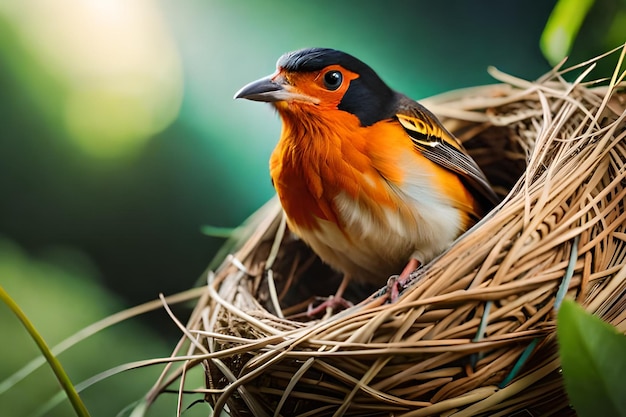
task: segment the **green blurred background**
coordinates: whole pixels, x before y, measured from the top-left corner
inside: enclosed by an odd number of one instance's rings
[[[489,65],[523,78],[534,79],[551,68],[539,49],[539,38],[556,1],[396,1],[378,2],[318,0],[314,2],[210,0],[55,0],[0,0],[0,284],[16,299],[51,345],[87,325],[126,307],[192,287],[223,241],[200,233],[203,226],[234,227],[273,195],[267,168],[268,159],[279,134],[280,122],[268,105],[232,100],[233,93],[246,83],[272,72],[281,53],[306,46],[323,46],[346,50],[370,64],[391,86],[417,99],[448,90],[493,82],[485,71]],[[162,311],[105,332],[59,356],[75,383],[122,362],[168,355],[179,333]],[[589,58],[626,40],[623,0],[597,2],[574,46],[574,59]],[[13,388],[0,387],[0,416],[73,415],[67,404],[33,415],[57,390],[51,372],[45,368]],[[85,401],[93,416],[111,416],[148,390],[159,369],[129,372],[85,391]],[[9,310],[0,304],[0,382],[38,354],[34,346]],[[152,415],[174,415],[173,403],[154,408]]]

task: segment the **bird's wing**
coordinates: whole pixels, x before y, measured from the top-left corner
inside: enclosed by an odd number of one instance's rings
[[[415,147],[427,158],[443,167],[460,175],[465,182],[483,196],[491,206],[495,206],[499,200],[482,171],[475,162],[466,152],[458,140],[450,133],[446,129],[433,114],[417,102],[406,98],[398,107],[396,117],[411,138]]]

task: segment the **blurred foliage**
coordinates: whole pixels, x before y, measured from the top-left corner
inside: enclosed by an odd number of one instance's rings
[[[550,64],[555,65],[570,55],[570,64],[585,60],[624,44],[626,40],[626,0],[558,0],[549,17],[540,39],[541,50]],[[601,67],[595,71],[599,76],[610,74],[611,63],[601,63]]]
[[[325,46],[345,50],[368,62],[392,87],[417,99],[452,89],[494,82],[485,71],[490,64],[522,78],[534,79],[550,69],[539,48],[539,38],[556,1],[539,2],[486,0],[478,3],[459,0],[444,2],[398,0],[393,3],[321,0],[314,2],[219,0],[110,0],[0,1],[0,232],[4,237],[0,251],[0,283],[15,298],[51,345],[82,327],[124,307],[185,289],[193,285],[223,241],[203,234],[234,227],[273,195],[267,164],[280,130],[280,121],[269,106],[232,100],[233,93],[246,83],[274,71],[275,62],[282,53],[305,46]],[[124,361],[167,355],[179,333],[163,313],[104,332],[59,357],[74,383]],[[148,389],[158,371],[155,367],[117,376],[81,393],[92,415],[112,416]],[[42,369],[0,397],[0,410],[11,410],[11,416],[27,415],[53,395],[57,387],[48,369]],[[0,375],[9,375],[38,354],[33,344],[4,306],[0,306],[0,334],[11,335],[11,343],[1,347]],[[593,36],[577,37],[571,52],[584,51],[582,60],[605,51],[606,45]],[[597,0],[580,28],[581,33],[601,23],[593,17],[598,4],[608,0]],[[623,24],[601,35],[623,41]],[[71,415],[65,403],[46,415]],[[172,404],[163,407],[171,416]]]
[[[569,54],[575,39],[578,34],[583,22],[595,0],[559,0],[556,5],[549,18],[541,37],[540,44],[543,52],[547,59],[552,65],[556,65]]]
[[[580,417],[611,416],[619,416],[626,417],[626,389],[622,380],[626,374],[626,336],[620,333],[612,326],[587,312],[573,301],[565,300],[559,311],[557,329],[560,354],[566,388],[572,405]]]
[[[0,239],[0,277],[3,286],[31,320],[50,346],[82,328],[121,309],[123,305],[119,298],[104,288],[91,262],[78,252],[62,248],[50,249],[40,257],[34,258],[6,239]],[[136,322],[122,324],[102,332],[61,354],[58,358],[75,385],[118,364],[154,357],[168,356],[172,346],[163,337]],[[45,365],[12,387],[1,386],[0,395],[0,409],[5,416],[43,415],[52,417],[75,415],[67,400],[41,415],[41,411],[54,404],[53,398],[60,388],[49,368]],[[162,366],[119,374],[80,393],[92,416],[112,416],[142,396],[155,380]],[[0,383],[39,354],[35,345],[16,318],[4,304],[0,304],[0,332],[3,336],[3,342],[0,346]],[[165,410],[150,415],[172,415]]]

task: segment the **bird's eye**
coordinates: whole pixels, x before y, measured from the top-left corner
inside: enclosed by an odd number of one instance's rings
[[[341,72],[336,70],[332,70],[325,73],[324,78],[324,84],[325,88],[331,91],[337,90],[341,85],[343,80],[343,76]]]

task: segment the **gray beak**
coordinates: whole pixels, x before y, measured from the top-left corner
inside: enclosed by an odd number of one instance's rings
[[[242,98],[255,101],[270,102],[282,101],[287,99],[291,95],[284,89],[283,85],[277,83],[272,80],[270,75],[268,76],[248,84],[241,88],[234,96],[235,99]]]

